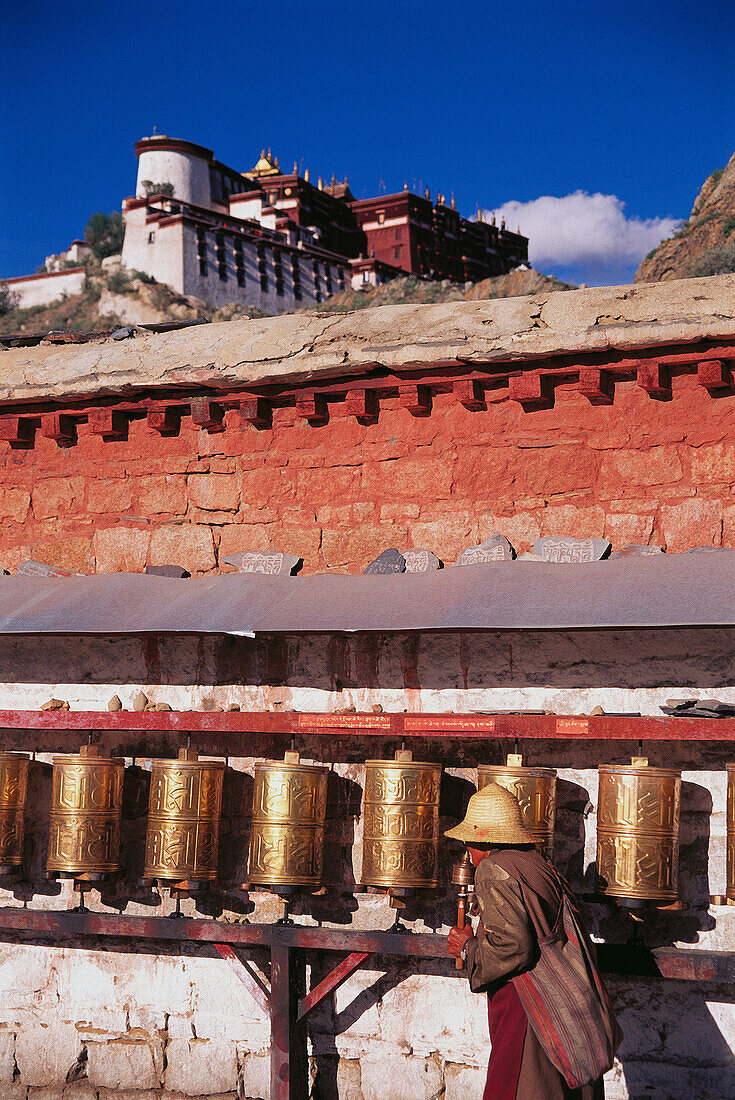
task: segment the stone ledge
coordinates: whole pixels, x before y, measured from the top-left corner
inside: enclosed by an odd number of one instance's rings
[[[0,402],[127,393],[153,385],[164,389],[185,386],[228,387],[359,374],[376,363],[395,370],[417,363],[429,365],[454,360],[483,363],[531,360],[556,355],[609,350],[631,350],[714,339],[735,339],[735,274],[705,278],[541,294],[515,298],[431,305],[384,306],[345,314],[303,314],[202,326],[115,343],[5,349],[1,354],[3,366]]]

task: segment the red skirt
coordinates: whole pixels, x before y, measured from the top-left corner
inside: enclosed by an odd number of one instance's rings
[[[527,1025],[527,1017],[511,981],[488,998],[489,1033],[492,1046],[483,1100],[516,1100],[517,1089],[520,1072]]]

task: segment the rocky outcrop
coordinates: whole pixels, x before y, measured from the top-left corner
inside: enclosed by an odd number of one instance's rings
[[[725,168],[712,173],[705,182],[694,204],[690,217],[673,237],[663,241],[641,264],[635,276],[635,282],[655,282],[719,274],[735,271],[735,153]]]

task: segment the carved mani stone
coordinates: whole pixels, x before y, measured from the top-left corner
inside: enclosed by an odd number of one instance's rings
[[[233,554],[223,559],[225,564],[232,565],[241,573],[258,573],[271,576],[294,575],[303,564],[303,559],[297,555],[268,551],[258,552],[252,551]]]
[[[154,565],[146,566],[145,574],[179,579],[188,578],[192,575],[183,567],[173,564],[165,564],[163,565]]]
[[[457,566],[466,566],[504,560],[512,560],[515,556],[515,552],[511,544],[503,535],[496,533],[490,538],[478,545],[467,548],[460,554],[455,564]]]
[[[407,568],[406,560],[395,547],[385,550],[375,559],[370,563],[364,571],[364,575],[404,573]]]
[[[17,575],[44,577],[70,577],[76,575],[71,571],[57,568],[50,565],[32,560],[27,560],[20,563],[17,570]]]
[[[410,573],[422,573],[442,568],[442,563],[429,549],[411,548],[403,551],[402,555],[405,560],[405,572]]]
[[[654,545],[634,544],[629,544],[616,551],[611,553],[609,558],[615,558],[639,556],[648,556],[665,552],[662,547]]]
[[[611,545],[607,540],[599,538],[578,539],[573,537],[546,537],[538,540],[534,543],[533,552],[548,561],[560,563],[582,563],[600,560],[606,557],[611,549]]]

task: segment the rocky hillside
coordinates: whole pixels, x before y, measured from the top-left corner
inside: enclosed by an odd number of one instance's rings
[[[119,268],[104,269],[92,268],[89,272],[83,293],[46,306],[10,310],[0,316],[0,334],[106,330],[122,325],[155,324],[175,320],[189,320],[201,317],[214,321],[224,321],[264,315],[256,307],[233,305],[212,311],[204,301],[182,295],[137,273],[130,274]],[[574,289],[571,285],[529,269],[519,269],[509,274],[471,284],[423,281],[409,275],[368,291],[347,291],[331,298],[317,309],[302,312],[343,312],[386,304],[434,303],[520,296],[546,291]]]
[[[673,237],[662,242],[641,264],[635,276],[635,282],[660,281],[718,274],[735,271],[735,153],[725,168],[713,172],[705,182],[695,202],[690,217]]]

